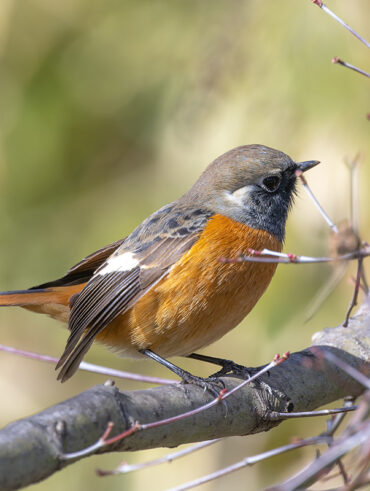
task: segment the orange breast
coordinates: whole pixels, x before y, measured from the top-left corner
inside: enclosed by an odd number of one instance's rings
[[[100,333],[97,339],[115,350],[127,356],[137,356],[137,349],[149,348],[164,357],[188,354],[220,338],[239,323],[252,309],[267,287],[276,269],[276,264],[244,262],[231,264],[220,262],[220,257],[234,258],[241,254],[247,254],[248,248],[259,250],[266,248],[281,251],[281,245],[279,240],[267,232],[254,229],[221,215],[215,215],[208,223],[199,239],[193,246],[173,267],[168,274],[127,312],[116,319]]]

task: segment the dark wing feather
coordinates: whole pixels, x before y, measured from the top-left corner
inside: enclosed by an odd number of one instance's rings
[[[30,288],[30,290],[43,288],[74,285],[87,282],[93,275],[96,270],[106,261],[108,257],[120,247],[127,238],[123,238],[98,250],[91,254],[69,269],[67,273],[61,278]]]
[[[129,309],[152,287],[167,274],[169,270],[196,241],[200,234],[192,232],[182,237],[169,237],[157,238],[148,245],[144,244],[141,251],[135,252],[135,257],[139,261],[139,265],[128,271],[109,272],[105,274],[96,273],[77,297],[72,306],[69,327],[71,332],[64,352],[56,367],[63,366],[57,378],[63,381],[73,375],[97,334],[102,330],[116,317]],[[123,250],[115,252],[115,256],[127,252],[123,245]]]
[[[76,319],[71,319],[71,323],[74,327],[68,339],[65,351],[59,361],[57,367],[64,365],[58,377],[63,381],[70,377],[78,367],[84,355],[89,349],[97,334],[117,315],[116,312],[120,310],[124,310],[131,296],[138,295],[140,286],[138,280],[140,269],[136,267],[131,273],[122,279],[122,272],[104,276],[110,276],[110,278],[103,278],[103,281],[99,282],[99,288],[104,282],[109,285],[110,292],[115,292],[115,294],[104,295],[105,287],[101,293],[98,288],[98,293],[91,296],[96,300],[96,304],[89,309],[89,301],[81,309],[82,314],[77,310],[72,310],[72,314],[77,312]],[[91,281],[92,285],[88,284],[87,287],[91,287],[86,292],[84,299],[88,298],[92,290],[98,286]],[[81,335],[86,329],[85,324],[90,325],[80,342]]]

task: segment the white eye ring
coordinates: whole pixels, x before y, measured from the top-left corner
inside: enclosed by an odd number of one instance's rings
[[[275,175],[271,175],[266,177],[263,179],[261,184],[264,189],[269,192],[275,192],[279,187],[281,183],[281,176],[276,174]]]

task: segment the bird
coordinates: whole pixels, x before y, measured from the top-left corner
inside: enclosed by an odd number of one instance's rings
[[[25,290],[0,292],[0,306],[20,306],[32,311],[46,314],[67,324],[70,332],[65,348],[56,367],[60,371],[57,378],[63,382],[76,372],[85,354],[96,340],[123,357],[150,358],[166,366],[186,382],[205,383],[203,379],[192,374],[169,361],[172,356],[183,356],[223,364],[225,360],[194,353],[217,340],[239,324],[253,308],[268,286],[275,272],[277,263],[231,262],[220,260],[249,254],[251,250],[269,249],[280,252],[284,243],[286,221],[296,193],[297,171],[305,172],[318,164],[317,159],[298,163],[284,153],[260,144],[248,144],[231,149],[211,162],[190,189],[178,199],[164,206],[149,216],[128,236],[94,252],[69,269],[63,277]]]

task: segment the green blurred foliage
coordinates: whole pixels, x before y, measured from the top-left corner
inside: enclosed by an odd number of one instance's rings
[[[367,49],[308,0],[243,0],[174,0],[63,0],[1,0],[0,15],[0,289],[24,288],[62,275],[69,266],[92,251],[129,233],[146,215],[182,194],[211,160],[238,144],[263,143],[283,150],[298,160],[319,159],[324,163],[309,174],[310,185],[335,221],[349,217],[349,174],[342,160],[361,152],[359,193],[361,234],[369,238],[368,193],[369,171],[369,92],[367,79],[329,62],[335,55],[368,70]],[[314,332],[324,326],[341,322],[352,291],[345,281],[307,325],[303,321],[306,305],[332,272],[329,266],[281,266],[268,292],[243,324],[204,352],[255,365],[268,361],[275,353],[307,347]],[[193,478],[250,455],[287,442],[294,435],[305,437],[325,428],[323,420],[289,422],[265,435],[236,438],[172,465],[104,481],[94,476],[94,467],[114,468],[121,458],[115,455],[88,459],[33,487],[38,490],[128,488],[159,490]],[[31,414],[105,380],[98,376],[78,374],[64,386],[57,383],[51,366],[0,353],[1,424]],[[17,309],[1,310],[1,343],[58,356],[64,347],[66,332],[55,321]],[[285,250],[312,255],[326,253],[328,230],[304,193],[300,194],[289,222]],[[207,485],[207,489],[258,489],[285,478],[315,455],[310,448],[267,462]],[[367,0],[331,0],[329,6],[364,35],[369,35]],[[115,367],[168,376],[160,367],[118,359],[97,345],[86,359]],[[124,456],[132,463],[163,455],[165,450],[156,450]],[[183,366],[205,376],[210,370],[199,363],[180,360]],[[120,381],[122,390],[134,385]]]

